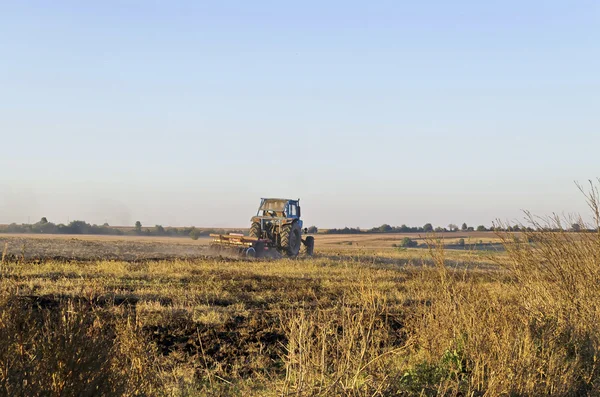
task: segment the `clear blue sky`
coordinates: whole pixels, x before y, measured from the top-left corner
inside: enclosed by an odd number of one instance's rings
[[[33,221],[44,215],[56,223],[80,218],[95,223],[132,224],[136,219],[147,225],[246,226],[261,196],[301,197],[306,222],[323,227],[448,223],[490,224],[494,219],[521,219],[522,208],[541,214],[585,211],[585,204],[572,181],[600,177],[600,1],[300,1],[0,1],[0,223]]]

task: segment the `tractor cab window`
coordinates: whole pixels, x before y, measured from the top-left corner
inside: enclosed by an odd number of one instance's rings
[[[258,212],[262,211],[263,216],[283,216],[284,209],[285,205],[285,201],[280,200],[266,199],[262,204]]]
[[[289,209],[290,212],[289,216],[292,217],[296,217],[298,215],[297,210],[297,206],[294,204],[290,204]]]

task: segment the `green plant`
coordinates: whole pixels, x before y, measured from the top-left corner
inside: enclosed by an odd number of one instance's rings
[[[198,240],[202,233],[199,229],[195,229],[195,228],[190,231],[189,236],[194,240]]]
[[[418,242],[415,241],[408,237],[404,237],[397,245],[397,247],[401,248],[405,248],[414,247],[418,246]]]

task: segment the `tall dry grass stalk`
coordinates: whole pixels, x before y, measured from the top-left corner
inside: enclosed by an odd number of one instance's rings
[[[2,256],[0,262],[0,276],[1,278],[4,274],[6,264],[7,260],[6,262],[8,251],[8,243],[5,243],[4,248],[2,252]]]
[[[370,396],[382,393],[388,384],[387,379],[396,367],[397,357],[402,355],[411,343],[397,327],[393,327],[391,323],[399,321],[398,313],[389,313],[385,297],[374,288],[362,285],[349,292],[352,296],[343,297],[337,306],[330,308],[303,308],[281,313],[282,325],[287,337],[284,360],[285,366],[285,378],[282,388],[282,395],[309,396],[351,395],[356,396]]]

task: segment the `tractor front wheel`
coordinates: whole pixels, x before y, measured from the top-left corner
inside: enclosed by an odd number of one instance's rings
[[[307,236],[305,239],[305,250],[307,255],[309,256],[313,256],[314,252],[314,237],[312,236]]]
[[[261,224],[258,222],[253,222],[250,229],[249,233],[249,237],[253,237],[260,238],[261,236]]]
[[[281,238],[281,249],[285,252],[287,256],[292,257],[296,257],[299,253],[302,241],[301,240],[301,231],[300,227],[297,222],[293,223],[282,227]]]

